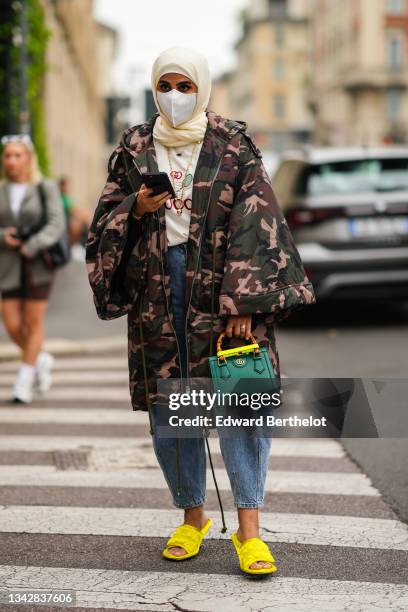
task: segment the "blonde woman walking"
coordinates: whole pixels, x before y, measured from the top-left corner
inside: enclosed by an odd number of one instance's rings
[[[53,181],[42,177],[38,168],[37,157],[30,137],[25,134],[2,137],[2,179],[0,185],[0,286],[3,321],[7,332],[13,342],[20,348],[22,361],[12,391],[12,402],[31,403],[34,389],[44,394],[51,386],[51,370],[54,359],[52,355],[42,350],[44,339],[44,318],[54,278],[55,272],[47,267],[41,256],[41,250],[57,242],[65,227],[65,218],[57,184]],[[42,214],[41,189],[46,202],[47,224],[38,228]]]

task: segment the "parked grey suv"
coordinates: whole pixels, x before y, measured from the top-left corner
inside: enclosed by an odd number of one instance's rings
[[[315,287],[317,298],[365,298],[371,297],[400,298],[408,296],[408,147],[354,148],[325,148],[308,147],[298,151],[287,151],[282,157],[272,180],[274,191],[290,226],[308,275]]]

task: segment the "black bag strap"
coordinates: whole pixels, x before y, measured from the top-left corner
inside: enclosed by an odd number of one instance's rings
[[[47,218],[47,208],[46,203],[47,197],[45,192],[43,183],[41,182],[37,184],[37,190],[39,195],[42,208],[42,211],[45,218]]]
[[[32,228],[31,233],[37,232],[43,227],[47,224],[48,220],[47,205],[47,198],[44,187],[42,183],[37,183],[36,187],[40,202],[42,212],[41,217],[38,223]]]

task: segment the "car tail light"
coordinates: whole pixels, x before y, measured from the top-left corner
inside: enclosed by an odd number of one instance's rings
[[[291,228],[302,227],[300,226],[306,225],[315,224],[326,220],[345,216],[346,214],[344,208],[338,207],[334,208],[323,208],[307,209],[295,208],[288,211],[285,216],[288,223]]]

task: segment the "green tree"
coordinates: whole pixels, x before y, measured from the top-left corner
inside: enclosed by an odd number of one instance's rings
[[[44,80],[47,68],[46,59],[47,46],[51,33],[46,26],[44,9],[40,0],[22,0],[27,6],[28,35],[27,39],[28,61],[28,68],[27,72],[28,88],[27,94],[29,109],[31,129],[31,135],[38,155],[40,167],[44,174],[49,174],[50,167],[46,143],[43,100]],[[21,54],[21,34],[19,25],[22,2],[4,2],[0,22],[0,91],[4,92],[0,104],[0,126],[1,134],[20,131],[20,98],[22,94],[20,86]]]

